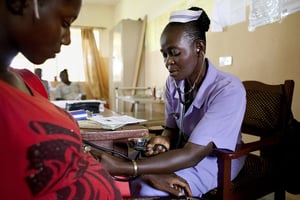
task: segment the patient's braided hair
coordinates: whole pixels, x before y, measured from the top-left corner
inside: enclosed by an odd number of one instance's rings
[[[25,6],[27,0],[4,0],[6,1],[6,5],[9,11],[14,14],[19,15],[23,15],[23,9]],[[39,19],[38,0],[33,0],[34,6],[34,13],[36,18]]]
[[[25,6],[26,0],[4,0],[6,1],[6,5],[9,11],[14,14],[19,15],[23,15],[23,7]]]

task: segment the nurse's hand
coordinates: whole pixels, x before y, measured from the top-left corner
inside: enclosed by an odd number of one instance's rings
[[[178,197],[183,196],[192,196],[192,193],[190,188],[186,180],[175,174],[156,174],[151,175],[147,174],[149,175],[143,175],[142,178],[144,181],[153,187],[157,189]]]
[[[147,145],[148,150],[145,152],[144,153],[145,156],[151,156],[155,155],[168,151],[170,148],[170,141],[168,137],[164,136],[155,136],[150,139]]]

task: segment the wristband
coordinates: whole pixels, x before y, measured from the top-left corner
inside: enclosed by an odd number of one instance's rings
[[[136,177],[137,175],[137,171],[138,173],[137,169],[138,170],[137,164],[135,160],[131,160],[133,165],[133,175],[131,176]]]

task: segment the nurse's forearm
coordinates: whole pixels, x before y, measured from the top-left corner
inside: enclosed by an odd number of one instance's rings
[[[184,148],[173,150],[163,153],[159,154],[159,155],[136,161],[138,174],[153,174],[170,173],[186,168],[193,167],[212,152],[213,148],[213,144],[211,141],[208,145],[204,146],[197,145],[192,143],[187,143]]]

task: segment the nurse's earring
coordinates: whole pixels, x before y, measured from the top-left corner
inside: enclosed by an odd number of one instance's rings
[[[203,51],[200,50],[200,48],[197,48],[196,51],[198,55],[199,58],[200,56],[199,57],[201,51],[202,55],[203,55]]]
[[[202,51],[199,49],[196,50],[196,51],[199,56],[200,52],[201,52],[201,54],[204,58],[205,54],[204,51]]]
[[[35,18],[38,19],[40,18],[39,14],[38,1],[39,0],[33,0],[34,8],[34,10]]]

